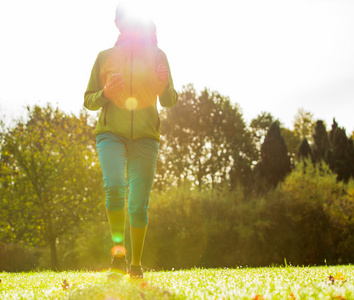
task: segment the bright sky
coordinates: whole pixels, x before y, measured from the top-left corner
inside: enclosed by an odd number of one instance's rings
[[[333,118],[351,134],[354,129],[354,1],[350,0],[188,0],[169,1],[164,0],[145,0],[140,3],[149,3],[158,31],[159,46],[168,56],[176,89],[181,92],[182,86],[192,82],[199,92],[205,87],[230,97],[231,101],[239,103],[247,123],[263,111],[269,112],[291,129],[297,109],[302,108],[313,113],[316,119],[324,119],[329,129]],[[13,0],[0,2],[0,88],[0,114],[10,118],[25,114],[24,106],[52,102],[64,111],[77,113],[83,106],[83,97],[94,61],[99,51],[112,47],[118,34],[113,22],[115,8],[119,0],[63,0],[59,1],[37,0]]]

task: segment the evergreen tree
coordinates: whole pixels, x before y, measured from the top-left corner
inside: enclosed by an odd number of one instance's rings
[[[308,142],[307,138],[304,138],[301,143],[301,144],[299,148],[298,157],[301,162],[301,160],[304,161],[306,159],[310,158],[313,162],[313,155],[312,150]]]
[[[277,184],[284,179],[287,174],[291,171],[290,160],[285,142],[280,130],[279,123],[275,121],[271,126],[266,136],[261,148],[261,160],[259,164],[259,169],[262,176],[270,187],[276,187]]]
[[[315,162],[319,162],[322,160],[326,162],[327,162],[326,154],[329,148],[329,141],[327,132],[324,124],[322,120],[318,120],[316,123],[314,130],[313,139],[313,153]]]
[[[329,141],[331,146],[332,146],[334,135],[334,133],[338,127],[338,123],[335,120],[335,118],[333,118],[333,122],[331,128],[332,126],[329,136]]]
[[[269,113],[265,112],[261,112],[256,118],[252,119],[249,128],[250,126],[250,131],[252,140],[258,151],[260,152],[261,146],[268,131],[273,122],[275,121],[273,116]]]
[[[352,178],[354,178],[354,146],[352,137],[349,137],[348,140],[348,161],[350,168],[350,173]]]
[[[350,154],[352,143],[347,139],[346,132],[344,128],[336,128],[333,136],[331,156],[331,162],[330,166],[333,171],[337,174],[337,180],[340,181],[348,182],[351,175],[352,167],[352,159]]]

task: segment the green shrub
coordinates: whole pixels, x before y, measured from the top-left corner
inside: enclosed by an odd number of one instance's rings
[[[247,197],[241,189],[218,189],[202,191],[192,189],[188,186],[176,187],[160,192],[153,192],[150,199],[149,222],[142,264],[153,269],[176,269],[198,267],[222,267],[279,265],[284,263],[284,258],[294,265],[319,265],[325,262],[332,264],[354,262],[354,220],[352,216],[354,209],[354,182],[350,180],[347,185],[336,180],[336,175],[332,173],[326,165],[314,166],[308,161],[307,164],[298,164],[281,185],[262,196]],[[101,269],[109,267],[110,248],[112,244],[106,219],[103,214],[97,214],[96,219],[93,223],[87,223],[84,229],[76,228],[59,240],[58,251],[62,268],[69,269]],[[17,261],[11,267],[1,268],[8,270],[27,270],[34,267],[49,268],[49,256],[35,248],[26,254],[29,260],[21,261],[21,252],[8,248],[2,255],[12,255]],[[127,235],[126,244],[129,254],[129,225],[127,219],[126,230]],[[34,253],[42,254],[39,259]]]
[[[144,261],[158,269],[202,267],[223,267],[236,266],[242,264],[254,265],[265,264],[264,251],[266,244],[265,232],[271,226],[266,213],[268,205],[264,199],[255,199],[251,200],[245,199],[242,192],[238,190],[231,192],[227,190],[209,191],[203,192],[191,191],[187,188],[177,188],[164,193],[154,195],[150,201],[150,220],[144,257]]]
[[[189,188],[175,188],[172,190],[153,195],[150,201],[149,224],[144,255],[144,261],[155,268],[164,268],[164,269],[193,267],[198,265],[206,248],[207,238],[206,225],[203,216],[203,210],[202,203],[205,196],[201,193],[189,190]]]
[[[39,260],[40,250],[30,246],[24,244],[24,243],[20,241],[16,243],[9,243],[1,245],[0,250],[0,271],[8,271],[6,272],[15,271],[15,272],[22,271],[29,271],[39,267],[40,263]]]
[[[352,189],[353,181],[346,185],[342,182],[337,182],[336,178],[336,174],[332,173],[326,164],[316,165],[315,166],[308,161],[307,164],[300,163],[293,172],[289,175],[281,186],[281,204],[284,210],[285,216],[288,220],[293,241],[292,245],[296,248],[294,260],[300,264],[323,264],[324,260],[331,263],[335,263],[343,261],[350,262],[350,257],[349,253],[353,253],[353,244],[348,244],[347,239],[352,238],[353,226],[351,219],[353,208],[353,194]]]

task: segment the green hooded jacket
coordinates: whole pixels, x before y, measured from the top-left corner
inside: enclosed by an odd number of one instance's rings
[[[162,107],[171,107],[177,103],[178,99],[178,95],[174,88],[171,73],[169,71],[169,81],[168,85],[162,93],[158,95],[157,67],[162,64],[170,71],[167,58],[164,52],[156,46],[147,44],[141,44],[118,39],[118,41],[114,47],[103,51],[99,53],[93,67],[87,89],[84,96],[84,106],[90,110],[98,110],[102,108],[100,116],[95,130],[95,134],[102,132],[111,132],[129,139],[135,139],[143,137],[150,137],[159,141],[161,132],[160,121],[157,109],[157,96]],[[120,98],[123,105],[118,106],[106,98],[102,94],[104,88],[114,73],[121,73],[125,83],[125,90]]]

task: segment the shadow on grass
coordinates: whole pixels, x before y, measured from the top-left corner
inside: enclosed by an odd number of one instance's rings
[[[182,298],[166,290],[153,285],[144,279],[134,280],[130,279],[128,275],[126,275],[120,279],[103,279],[91,287],[77,288],[65,296],[64,295],[64,300],[68,295],[68,299],[78,300],[89,299],[102,300],[143,299],[180,299]]]

